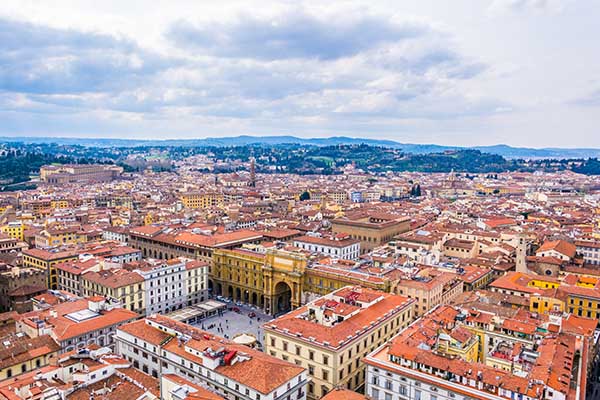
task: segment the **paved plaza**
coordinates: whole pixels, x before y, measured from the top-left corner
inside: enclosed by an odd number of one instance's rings
[[[195,325],[201,328],[216,335],[231,338],[242,333],[247,333],[253,335],[257,338],[261,345],[264,343],[264,333],[261,325],[273,319],[270,315],[264,313],[262,310],[248,306],[240,306],[229,303],[227,309],[222,316],[212,316]],[[240,310],[240,313],[230,310],[234,307]],[[257,315],[251,318],[247,315],[252,312]]]

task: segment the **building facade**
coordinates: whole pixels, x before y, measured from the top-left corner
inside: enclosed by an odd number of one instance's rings
[[[116,300],[122,304],[123,308],[143,315],[146,311],[146,298],[144,290],[144,277],[137,272],[129,271],[122,269],[110,269],[106,270],[92,271],[86,273],[81,276],[82,295],[86,297],[99,296]]]
[[[303,282],[306,265],[306,257],[300,253],[274,249],[270,249],[263,253],[242,249],[234,249],[232,250],[216,250],[213,254],[213,263],[211,267],[210,280],[213,294],[229,297],[236,301],[240,301],[260,307],[267,313],[275,315],[299,307],[302,302]]]
[[[376,247],[380,246],[390,241],[397,235],[410,229],[410,218],[370,215],[365,215],[355,218],[351,218],[345,217],[332,220],[332,231],[334,235],[341,234],[347,234],[352,238],[360,241],[361,254],[365,254]]]
[[[294,246],[307,251],[332,257],[351,260],[357,260],[360,254],[360,240],[352,239],[348,236],[344,234],[329,238],[312,236],[302,236],[294,239],[293,244]]]
[[[23,250],[23,266],[37,268],[44,270],[46,272],[47,286],[50,289],[58,289],[58,274],[56,268],[57,265],[71,261],[75,261],[79,259],[79,253],[72,251],[52,251],[41,249],[32,248]]]
[[[357,391],[363,390],[365,374],[362,358],[374,349],[386,342],[399,330],[407,326],[412,321],[414,300],[402,296],[356,287],[346,287],[329,294],[264,325],[265,337],[265,351],[270,355],[292,362],[307,369],[312,379],[308,388],[308,399],[319,399],[337,386]]]

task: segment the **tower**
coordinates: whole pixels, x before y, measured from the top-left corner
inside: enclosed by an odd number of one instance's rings
[[[529,272],[526,261],[527,251],[527,243],[526,239],[524,235],[519,235],[518,242],[516,250],[516,271],[518,272],[525,273]]]
[[[250,162],[251,162],[250,167],[250,186],[255,188],[256,184],[255,165],[255,158],[253,157],[251,157]]]

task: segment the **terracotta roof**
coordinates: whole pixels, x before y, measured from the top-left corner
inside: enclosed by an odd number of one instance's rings
[[[144,278],[136,272],[128,271],[124,269],[111,269],[109,270],[104,270],[97,272],[91,271],[82,275],[82,279],[109,288],[118,288],[144,282]]]
[[[31,338],[27,336],[19,336],[14,334],[0,338],[0,369],[2,369],[28,361],[44,355],[48,355],[59,351],[60,347],[49,335],[42,335],[37,337]]]
[[[163,350],[172,353],[196,363],[202,364],[201,358],[185,350],[186,347],[202,352],[209,347],[215,349],[224,347],[249,355],[249,359],[229,365],[218,366],[215,371],[241,384],[265,394],[270,393],[303,372],[303,368],[291,363],[275,358],[264,353],[213,335],[202,330],[176,321],[167,317],[157,315],[125,325],[118,329],[134,336],[161,346]],[[168,334],[149,324],[149,322],[156,323],[187,334],[192,337],[181,347],[177,340],[168,340]]]
[[[308,312],[308,306],[301,307],[265,324],[263,329],[276,331],[280,335],[294,336],[295,340],[299,340],[298,333],[307,342],[312,336],[314,345],[327,345],[333,348],[341,347],[348,342],[349,337],[353,338],[360,334],[366,329],[374,329],[371,323],[378,327],[385,319],[385,314],[389,312],[412,307],[414,300],[403,296],[361,288],[363,295],[382,297],[381,300],[365,308],[360,308],[357,313],[331,327],[300,317]],[[343,287],[342,291],[348,289]]]
[[[562,240],[556,240],[554,241],[544,242],[542,246],[536,251],[536,254],[552,250],[556,251],[570,258],[574,257],[576,253],[576,246],[569,242]]]
[[[122,308],[117,308],[107,311],[103,311],[97,315],[79,322],[67,317],[67,315],[78,311],[87,310],[89,306],[88,299],[81,299],[58,304],[48,309],[40,311],[32,311],[21,315],[21,321],[37,329],[37,325],[36,320],[44,321],[47,326],[51,328],[52,336],[59,342],[91,332],[136,319],[140,316],[136,313]]]
[[[320,399],[323,400],[367,400],[371,398],[369,397],[347,389],[341,388],[335,388],[329,392]]]

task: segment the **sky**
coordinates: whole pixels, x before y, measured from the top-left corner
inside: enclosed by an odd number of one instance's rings
[[[36,136],[138,138],[195,138],[246,135],[293,135],[303,137],[345,136],[396,140],[400,142],[471,146],[499,144],[534,147],[600,147],[600,0],[390,0],[349,1],[155,0],[52,0],[3,0],[0,4],[0,136]]]

